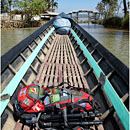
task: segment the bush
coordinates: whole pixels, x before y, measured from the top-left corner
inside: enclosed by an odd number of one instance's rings
[[[25,22],[24,27],[39,27],[41,25],[41,21],[37,21],[33,20],[35,21]]]
[[[103,24],[104,26],[109,27],[121,27],[122,22],[122,18],[118,17],[110,17],[112,18],[104,19]]]
[[[127,14],[127,16],[123,18],[122,23],[122,27],[126,29],[129,29],[129,14]]]

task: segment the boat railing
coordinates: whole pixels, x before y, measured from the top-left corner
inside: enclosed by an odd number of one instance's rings
[[[36,40],[40,39],[39,35],[47,29],[49,29],[48,27],[50,26],[51,28],[54,19],[51,20],[43,26],[29,36],[23,40],[14,47],[7,52],[3,55],[1,57],[1,73],[5,70],[12,61],[14,61],[19,54],[20,53],[26,49],[28,45],[29,45],[33,42],[35,42],[34,40],[38,39]]]
[[[45,43],[48,41],[49,41],[50,36],[53,35],[55,29],[54,28],[52,25],[53,19],[28,37],[6,53],[6,54],[1,57],[1,68],[2,82],[5,82],[4,85],[1,90],[1,94],[0,95],[2,100],[0,101],[1,107],[0,115],[2,115],[2,114],[10,101],[10,100],[17,88],[21,81],[26,85],[28,84],[26,82],[23,78],[30,67],[35,71],[33,72],[37,73],[32,65],[31,65],[34,61],[36,57],[41,63],[44,62],[40,60],[43,60],[37,57],[42,54],[39,54],[41,50],[44,52],[42,48],[44,48],[44,44],[48,48],[46,44]],[[12,74],[11,72],[10,74],[10,70],[14,73]],[[18,67],[17,64],[20,64]],[[15,67],[15,68],[13,67],[14,65]],[[43,33],[44,31],[44,35]],[[6,81],[3,81],[4,80]]]
[[[101,118],[104,119],[112,112],[114,108],[122,123],[126,130],[130,129],[129,128],[129,120],[128,103],[129,77],[129,68],[125,65],[111,53],[89,34],[83,29],[74,21],[70,19],[72,26],[69,36],[78,58],[81,66],[84,73],[84,76],[92,92],[96,92],[99,88],[104,95],[106,101],[101,100],[104,104],[108,104],[107,111],[105,108],[103,114]],[[22,78],[26,75],[24,74],[29,70],[29,66],[35,73],[39,72],[34,69],[33,65],[32,65],[36,57],[41,64],[44,60],[39,58],[43,53],[45,57],[46,55],[43,50],[44,48],[48,49],[46,42],[53,39],[54,31],[52,24],[54,19],[52,20],[39,29],[17,45],[1,57],[1,68],[2,80],[5,80],[4,88],[2,88],[1,97],[6,99],[0,101],[1,103],[1,109],[0,114],[2,115],[6,107],[10,101],[11,97],[14,98],[13,95],[17,88],[21,81],[25,85],[27,85],[26,81]],[[13,66],[17,66],[19,60],[20,64],[15,70]],[[7,76],[11,70],[12,72],[8,78]],[[37,65],[39,70],[40,66],[41,65]],[[99,101],[100,105],[103,103]],[[42,54],[39,53],[42,51]],[[33,81],[33,77],[32,79],[31,81]]]
[[[127,99],[128,101],[129,75],[129,70],[127,66],[125,65],[111,53],[105,48],[96,40],[79,26],[79,25],[72,20],[73,26],[71,30],[70,37],[72,41],[74,47],[77,52],[77,56],[79,57],[80,63],[83,69],[85,64],[86,65],[86,67],[88,63],[91,67],[84,70],[86,78],[93,70],[94,75],[95,75],[97,80],[97,84],[96,85],[90,84],[91,91],[93,91],[93,92],[101,85],[102,90],[106,97],[111,107],[110,108],[113,106],[123,125],[126,130],[130,129],[129,128],[129,115],[128,106],[127,106],[124,104]],[[104,116],[106,113],[107,112],[104,112]],[[87,69],[89,70],[86,72],[85,72]],[[82,57],[86,57],[86,59],[84,58]],[[94,87],[91,88],[91,85],[92,86]],[[107,113],[109,111],[108,109]]]

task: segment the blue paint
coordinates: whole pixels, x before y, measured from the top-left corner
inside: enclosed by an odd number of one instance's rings
[[[120,119],[126,130],[129,130],[129,121],[130,113],[129,112],[120,98],[116,92],[107,78],[106,79],[104,86],[104,89],[106,93],[114,107]]]
[[[105,80],[104,89],[106,93],[114,107],[120,119],[126,130],[129,130],[129,119],[130,115],[129,112],[120,98],[116,92],[107,78],[105,76]],[[88,60],[88,61],[93,68],[94,71],[98,78],[100,77],[101,71],[103,74],[103,72],[94,59],[86,48],[85,46],[74,31],[74,30],[71,29],[71,32],[77,41],[77,43],[80,45],[81,51],[82,49],[85,55]]]
[[[30,119],[27,117],[25,117],[25,119]]]
[[[100,68],[94,59],[86,48],[84,44],[82,42],[74,31],[74,30],[71,29],[71,31],[73,35],[76,39],[78,43],[79,44],[82,51],[83,51],[89,62],[93,68],[93,69],[99,79],[100,76],[101,71],[102,72],[101,68]]]
[[[43,39],[38,45],[29,57],[25,62],[20,69],[9,83],[3,91],[1,95],[0,96],[5,95],[3,94],[7,94],[11,96],[12,96],[21,80],[27,71],[31,64],[34,60],[37,55],[44,44],[48,38],[52,33],[55,29],[54,30],[54,26],[47,34]],[[2,114],[10,100],[8,99],[0,101],[1,108],[0,115]]]
[[[20,97],[23,93],[23,95],[26,95],[26,92],[27,88],[23,89],[21,89],[20,93]]]

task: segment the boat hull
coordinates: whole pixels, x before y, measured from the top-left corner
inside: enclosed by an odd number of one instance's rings
[[[94,98],[100,103],[101,107],[100,111],[104,114],[100,117],[103,121],[103,129],[100,125],[100,130],[102,129],[109,130],[107,129],[115,130],[119,129],[123,130],[128,128],[128,124],[125,124],[121,119],[123,116],[119,114],[117,104],[114,102],[115,98],[125,112],[126,109],[126,116],[128,116],[127,111],[129,108],[128,90],[129,82],[129,69],[117,58],[111,53],[89,34],[83,29],[74,21],[70,19],[72,25],[72,29],[68,35],[58,35],[56,34],[52,24],[53,24],[54,19],[46,23],[46,24],[6,53],[6,54],[1,57],[1,84],[2,102],[7,102],[1,113],[2,123],[2,129],[13,129],[16,124],[13,117],[13,104],[17,98],[18,93],[20,89],[32,83],[40,84],[38,85],[41,86],[56,85],[63,81],[69,81],[77,87],[85,88],[89,88],[94,94]],[[106,79],[108,84],[112,91],[110,92],[117,96],[111,98],[111,94],[108,93],[107,86],[105,89]],[[66,16],[63,12],[60,16]],[[99,67],[100,73],[96,72]],[[11,124],[8,122],[12,122]],[[20,69],[23,68],[23,70]]]

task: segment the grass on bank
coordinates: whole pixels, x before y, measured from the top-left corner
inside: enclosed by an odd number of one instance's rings
[[[109,18],[102,20],[95,20],[91,21],[93,24],[100,24],[106,26],[104,27],[117,28],[128,29],[129,31],[129,14],[127,14],[127,16],[123,18],[117,17],[118,16]],[[90,21],[84,21],[80,20],[82,21],[77,21],[77,19],[74,20],[78,23],[89,23]]]
[[[127,16],[123,18],[117,17],[113,17],[106,19],[104,19],[103,24],[105,27],[119,28],[128,29],[129,29],[129,15],[127,15]]]

